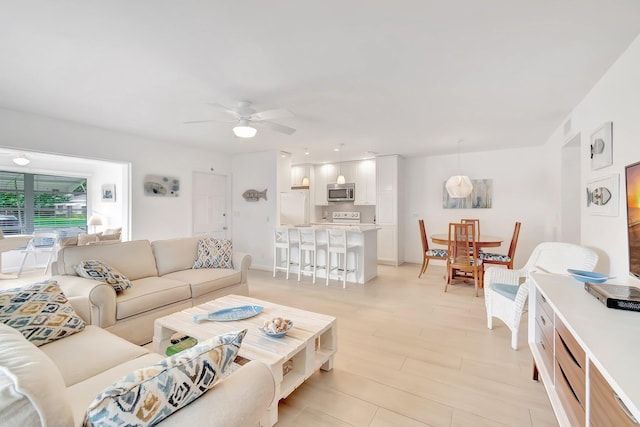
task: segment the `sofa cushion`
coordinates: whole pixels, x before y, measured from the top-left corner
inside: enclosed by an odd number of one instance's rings
[[[194,269],[205,268],[233,268],[232,260],[233,254],[232,242],[227,239],[219,239],[208,237],[200,239],[198,246],[198,252],[193,267]]]
[[[158,271],[158,275],[162,276],[177,271],[190,269],[192,268],[197,255],[200,237],[188,237],[184,238],[180,238],[160,240],[152,242],[152,248],[156,261]]]
[[[105,263],[98,260],[83,260],[74,268],[79,276],[104,282],[110,285],[118,292],[130,288],[132,285],[131,281],[125,276]]]
[[[101,425],[108,420],[109,423],[133,425],[153,425],[170,415],[199,397],[212,387],[232,363],[247,332],[247,329],[239,332],[225,334],[204,341],[192,348],[165,359],[156,364],[134,371],[100,393],[89,406],[83,425]]]
[[[30,341],[37,346],[40,346],[78,332],[84,329],[85,323],[75,312],[55,281],[46,281],[21,288],[17,288],[0,291],[0,323],[4,323],[18,330]]]
[[[93,325],[87,325],[82,332],[70,336],[63,340],[59,340],[39,347],[51,359],[61,373],[67,387],[87,379],[122,363],[149,353],[149,351],[105,330]]]
[[[40,350],[24,338],[20,332],[4,324],[0,324],[0,424],[10,426],[30,426],[43,425],[55,427],[64,427],[74,425],[72,411],[67,401],[65,385],[61,375],[52,361]]]
[[[105,245],[72,246],[61,248],[57,255],[56,269],[58,274],[77,275],[75,268],[81,261],[91,259],[97,259],[107,264],[121,273],[133,281],[145,277],[158,276],[155,260],[149,240],[134,240],[136,241],[121,242]]]
[[[191,298],[191,290],[188,283],[163,277],[148,277],[133,281],[133,286],[125,291],[117,295],[116,302],[116,319],[119,320],[151,310],[158,309],[158,308]]]
[[[192,298],[196,298],[211,292],[230,286],[235,285],[241,282],[241,272],[233,269],[190,269],[188,270],[178,271],[168,274],[162,277],[178,280],[189,283],[191,288]]]

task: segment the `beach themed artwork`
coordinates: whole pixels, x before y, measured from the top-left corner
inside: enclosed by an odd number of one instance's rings
[[[590,144],[591,169],[594,170],[600,169],[610,165],[613,163],[612,141],[612,122],[607,122],[592,134]]]
[[[144,193],[146,196],[165,197],[179,197],[180,183],[179,178],[160,175],[147,175],[144,179]]]
[[[115,184],[103,184],[101,190],[101,200],[104,202],[115,202]]]
[[[593,215],[617,216],[619,209],[619,174],[613,174],[607,176],[589,181],[586,190],[586,206],[588,211]]]
[[[473,189],[470,195],[465,198],[451,198],[446,188],[446,181],[444,181],[442,186],[443,200],[443,209],[477,209],[492,208],[492,200],[493,188],[492,179],[470,179],[473,185]]]

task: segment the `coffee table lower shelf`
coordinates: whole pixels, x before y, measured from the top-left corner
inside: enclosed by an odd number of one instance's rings
[[[229,295],[201,305],[157,319],[155,325],[153,344],[154,351],[163,354],[170,343],[171,336],[175,333],[188,335],[201,341],[223,333],[245,329],[249,329],[238,354],[241,359],[262,361],[270,368],[276,383],[276,397],[261,425],[265,427],[272,427],[278,421],[278,401],[288,396],[318,369],[327,371],[333,369],[333,356],[337,349],[337,326],[335,317],[311,312],[239,295]],[[259,305],[265,308],[261,313],[251,318],[235,321],[219,322],[205,321],[199,324],[193,321],[194,315],[241,305]],[[293,320],[294,328],[283,338],[270,338],[257,329],[266,321],[277,316],[283,317]]]

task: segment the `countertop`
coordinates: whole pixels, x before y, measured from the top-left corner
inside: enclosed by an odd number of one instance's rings
[[[312,223],[309,225],[282,225],[285,227],[297,228],[300,227],[309,227],[322,230],[334,228],[339,229],[345,229],[350,232],[363,232],[373,230],[377,230],[381,228],[374,224],[361,223],[359,224],[354,224],[336,223],[327,222],[323,223]]]

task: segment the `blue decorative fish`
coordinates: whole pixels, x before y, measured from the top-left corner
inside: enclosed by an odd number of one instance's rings
[[[263,199],[267,200],[267,189],[261,192],[257,190],[253,189],[249,189],[244,192],[242,196],[245,200],[250,201],[259,201],[260,198],[265,198]]]

